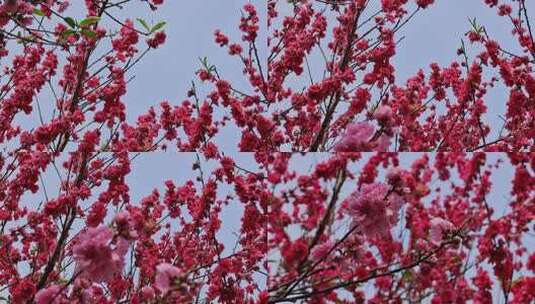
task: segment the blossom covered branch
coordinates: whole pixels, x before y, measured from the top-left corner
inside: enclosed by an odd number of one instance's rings
[[[202,58],[185,101],[163,101],[129,122],[131,108],[126,97],[139,63],[166,43],[166,21],[159,20],[152,23],[136,16],[120,17],[132,8],[157,12],[165,7],[163,0],[125,0],[46,1],[0,0],[0,268],[0,301],[11,303],[301,303],[463,302],[490,303],[499,298],[512,303],[535,302],[535,256],[533,249],[535,209],[535,90],[535,47],[529,3],[524,0],[485,0],[480,2],[511,27],[510,41],[499,41],[473,18],[460,46],[451,46],[458,56],[447,67],[432,63],[402,84],[394,63],[405,27],[436,4],[434,0],[336,0],[266,1],[266,17],[256,1],[245,1],[234,29],[216,29],[211,39],[241,66],[241,74],[227,75],[208,57]],[[144,181],[153,188],[144,193],[132,183],[140,162],[154,172],[150,157],[165,157],[171,150],[175,161],[164,164],[187,177]],[[497,101],[506,105],[500,126],[485,119]],[[487,93],[500,86],[508,100],[492,100]],[[237,76],[246,79],[240,83],[228,80]],[[222,142],[233,148],[224,151]]]

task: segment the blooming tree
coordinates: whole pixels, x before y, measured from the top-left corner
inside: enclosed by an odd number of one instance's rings
[[[512,41],[498,42],[474,18],[458,52],[459,59],[444,68],[432,62],[429,76],[423,70],[403,84],[398,81],[392,61],[398,47],[398,32],[422,11],[433,9],[434,0],[255,1],[244,4],[237,27],[240,41],[232,41],[222,28],[214,31],[214,41],[240,63],[248,88],[235,86],[208,58],[202,58],[186,100],[178,102],[163,101],[132,122],[127,121],[128,103],[124,98],[136,67],[147,55],[166,45],[166,21],[149,22],[136,16],[120,17],[133,6],[155,11],[164,7],[163,0],[88,0],[81,2],[58,0],[4,0],[0,5],[0,301],[15,303],[268,303],[291,302],[326,303],[430,301],[434,303],[465,302],[489,303],[498,296],[507,302],[528,303],[535,300],[535,258],[532,241],[535,212],[535,154],[524,152],[534,150],[535,82],[533,71],[535,48],[526,1],[483,1],[501,17],[511,21]],[[161,180],[139,200],[132,199],[133,189],[129,183],[135,162],[161,150],[170,150],[189,160],[187,181]],[[509,92],[502,126],[494,126],[483,118],[490,108],[486,93],[497,84]],[[255,153],[241,153],[219,149],[225,129],[233,131],[236,150]],[[507,187],[501,201],[488,201],[489,194],[499,186]],[[491,180],[509,167],[515,177],[497,184]],[[415,155],[407,166],[402,151],[441,152]],[[228,224],[237,237],[231,243],[221,237]],[[239,222],[224,218],[227,212],[239,213]],[[310,169],[301,167],[301,161],[317,159]],[[468,153],[476,150],[508,152],[503,154]],[[336,153],[296,155],[288,151]],[[495,127],[501,128],[497,138],[488,138]],[[259,5],[267,5],[267,16],[260,15]],[[255,166],[241,164],[249,157]],[[519,53],[507,49],[516,43]]]
[[[291,170],[291,156],[284,154],[278,156],[274,163],[279,168],[271,179],[278,188],[269,212],[269,251],[270,271],[268,289],[272,303],[304,302],[309,303],[406,303],[429,301],[433,303],[464,303],[472,300],[476,303],[490,303],[502,301],[514,303],[528,303],[534,301],[533,250],[534,154],[513,153],[499,156],[483,154],[450,153],[410,155],[411,160],[403,160],[404,154],[382,153],[368,155],[342,153],[331,155],[315,165],[311,171],[305,174]],[[496,175],[506,176],[504,169],[512,166],[510,180],[496,184]],[[494,190],[508,195],[493,195]]]
[[[254,36],[249,34],[242,37],[249,41],[249,53],[231,42],[218,31],[215,40],[244,62],[244,70],[256,94],[242,92],[208,69],[200,70],[201,79],[212,82],[217,89],[213,95],[223,97],[224,102],[213,107],[214,111],[223,106],[231,111],[228,119],[241,129],[241,137],[238,144],[241,151],[273,150],[288,151],[476,151],[517,151],[532,150],[534,134],[533,127],[534,97],[532,67],[535,58],[534,43],[526,1],[484,1],[485,6],[496,11],[496,18],[507,19],[512,34],[507,41],[496,41],[475,18],[467,24],[467,32],[460,46],[452,46],[452,51],[457,50],[458,57],[447,67],[430,62],[428,73],[421,70],[405,82],[400,84],[393,61],[398,51],[402,28],[426,10],[433,10],[434,0],[403,1],[390,0],[374,1],[284,1],[268,0],[267,66],[255,66],[249,55],[244,59],[242,53],[255,54]],[[498,87],[509,94],[509,99],[496,101],[507,106],[505,113],[497,113],[492,105],[495,101],[488,94],[493,88]],[[496,124],[485,118],[485,114],[500,115],[503,122]],[[240,29],[251,29],[244,23]]]
[[[230,139],[218,135],[228,128],[234,136],[230,141],[241,151],[450,151],[531,151],[533,146],[534,82],[531,69],[535,58],[533,37],[525,1],[484,1],[486,6],[496,11],[496,18],[509,20],[512,34],[507,41],[496,41],[475,18],[468,24],[461,46],[452,46],[459,56],[448,67],[430,63],[428,72],[421,71],[400,84],[393,61],[398,51],[402,28],[426,10],[432,10],[434,1],[267,1],[267,28],[260,23],[262,18],[252,2],[244,5],[239,23],[240,41],[233,42],[222,30],[215,30],[215,42],[226,50],[241,65],[247,88],[232,84],[209,58],[203,58],[186,100],[175,103],[164,101],[157,107],[151,108],[132,123],[126,122],[127,104],[123,99],[130,79],[129,74],[145,55],[165,42],[164,21],[151,24],[141,19],[118,20],[116,12],[129,6],[142,5],[155,10],[163,1],[86,1],[86,14],[79,18],[69,17],[67,1],[42,1],[37,4],[25,1],[8,1],[2,5],[2,58],[13,62],[3,70],[2,107],[0,142],[11,146],[49,146],[54,151],[73,150],[85,138],[96,143],[100,150],[146,151],[172,148],[179,151],[216,150],[219,144]],[[509,93],[508,100],[498,101],[506,107],[505,113],[494,112],[489,93],[495,86]],[[41,113],[45,106],[38,103],[40,94],[46,89],[56,102],[48,109],[52,114]],[[22,124],[21,120],[33,113],[33,124]],[[501,116],[502,122],[489,121],[486,115]]]

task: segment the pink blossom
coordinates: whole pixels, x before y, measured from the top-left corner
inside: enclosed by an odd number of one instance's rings
[[[454,227],[452,223],[448,221],[441,218],[433,218],[430,222],[430,230],[429,232],[431,241],[437,244],[441,242],[446,232],[450,230],[454,229]]]
[[[138,235],[134,228],[134,225],[133,220],[129,213],[126,211],[122,211],[118,213],[117,213],[114,219],[114,221],[116,225],[117,232],[118,234],[126,239],[133,239],[137,238]]]
[[[180,270],[176,267],[171,264],[167,263],[162,263],[156,266],[157,273],[155,279],[155,287],[159,289],[165,295],[170,289],[174,279],[180,275]]]
[[[434,0],[418,0],[416,1],[419,6],[425,9],[426,8],[430,5],[434,3]]]
[[[143,300],[150,300],[154,298],[155,297],[155,293],[153,288],[149,286],[144,286],[141,290],[141,292]]]
[[[60,285],[52,285],[47,288],[43,289],[36,293],[35,298],[36,304],[51,304],[60,303],[60,295],[62,288]]]
[[[322,259],[325,259],[330,250],[334,247],[334,243],[330,240],[327,241],[314,247],[311,253],[311,257],[313,261],[318,261]]]
[[[389,193],[389,188],[384,184],[378,182],[373,184],[364,184],[360,190],[353,193],[348,200],[348,212],[353,218],[354,224],[358,225],[361,232],[370,237],[379,236],[383,236],[388,233],[393,224],[397,222],[398,216],[398,212],[401,207],[402,203],[401,197],[395,193]]]
[[[390,137],[383,133],[378,138],[374,138],[375,128],[373,125],[367,122],[361,122],[357,123],[348,124],[342,139],[333,147],[336,152],[348,152],[371,151],[387,152],[390,145]]]
[[[113,234],[112,230],[105,226],[100,226],[95,228],[89,228],[79,236],[77,242],[73,247],[73,255],[76,262],[75,272],[81,272],[80,276],[96,282],[101,282],[110,280],[115,274],[120,273],[124,265],[124,256],[128,249],[128,244],[125,239],[120,238],[114,248],[112,248],[112,240]]]
[[[394,186],[395,186],[399,185],[402,181],[402,177],[404,172],[404,170],[399,167],[394,167],[387,172],[386,177],[388,183]]]
[[[390,137],[384,134],[383,134],[377,139],[375,148],[372,150],[379,152],[388,152],[388,148],[390,147]]]
[[[391,107],[390,106],[382,105],[381,107],[380,105],[374,113],[374,117],[379,121],[385,123],[391,120],[393,115],[393,112]]]
[[[499,11],[499,15],[501,16],[505,16],[511,14],[512,10],[511,6],[506,4],[503,4],[498,7]]]
[[[154,34],[154,37],[147,39],[147,44],[152,48],[157,48],[164,43],[165,43],[166,38],[166,34],[162,31],[161,31]]]
[[[86,281],[87,282],[82,282],[81,287],[83,291],[81,293],[81,299],[82,303],[100,303],[104,301],[103,299],[104,292],[101,287],[97,284],[96,283],[92,283],[92,284]],[[76,290],[76,285],[75,288]]]
[[[345,133],[342,138],[334,148],[335,152],[340,152],[361,151],[369,149],[369,142],[374,132],[374,128],[371,124],[364,122],[354,123],[348,125]]]

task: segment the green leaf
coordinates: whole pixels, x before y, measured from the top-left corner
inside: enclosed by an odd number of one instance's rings
[[[150,33],[153,33],[163,28],[166,24],[167,23],[163,21],[161,22],[160,22],[153,26],[151,30],[150,29]]]
[[[33,13],[34,14],[38,16],[43,17],[45,16],[45,13],[39,9],[38,8],[34,8]]]
[[[137,18],[137,21],[145,28],[147,32],[150,32],[150,28],[146,22],[146,21],[140,18]]]
[[[476,33],[481,34],[484,29],[484,27],[483,26],[478,24],[477,21],[476,17],[475,17],[472,19],[469,18],[469,22],[471,25],[473,29]]]
[[[65,39],[72,35],[76,34],[76,31],[71,29],[70,29],[63,31],[61,34],[61,38],[64,39]]]
[[[412,276],[413,277],[411,272],[407,270],[403,272],[402,275],[403,280],[408,281],[406,282],[410,282],[412,280]]]
[[[205,57],[200,58],[202,57],[200,57],[198,58],[201,63],[203,67],[203,68],[208,69],[208,63],[206,55]]]
[[[81,27],[85,27],[90,25],[95,24],[99,22],[101,18],[96,16],[91,16],[84,19],[79,23],[80,28]]]
[[[96,36],[96,32],[93,31],[88,29],[83,29],[82,28],[81,33],[88,38],[95,38]]]
[[[67,17],[64,19],[68,25],[72,28],[76,28],[77,26],[76,22],[73,18],[69,17]]]

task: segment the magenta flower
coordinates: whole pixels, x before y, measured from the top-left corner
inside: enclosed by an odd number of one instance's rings
[[[112,230],[105,226],[100,226],[95,228],[89,228],[79,236],[76,245],[73,246],[73,255],[76,262],[75,273],[81,273],[80,276],[95,282],[102,282],[110,280],[116,274],[122,271],[124,264],[124,256],[128,249],[128,242],[121,237],[113,248],[112,243],[113,234]]]
[[[318,245],[312,250],[311,255],[311,259],[315,262],[320,261],[318,260],[326,259],[327,255],[332,248],[333,248],[334,244],[331,240],[330,240]]]
[[[344,134],[341,140],[335,145],[334,150],[337,152],[348,152],[369,150],[369,142],[374,132],[374,128],[371,124],[364,122],[360,122],[358,123],[353,123],[348,125]]]
[[[387,123],[392,119],[393,113],[391,107],[384,105],[381,106],[380,105],[374,113],[374,117],[380,122],[383,123]]]
[[[153,299],[155,297],[155,293],[153,288],[149,286],[144,286],[141,290],[142,299],[146,301]]]
[[[36,293],[35,298],[36,304],[51,304],[60,303],[61,296],[60,295],[62,287],[59,285],[52,285],[47,288],[41,290]]]
[[[354,192],[348,199],[348,212],[353,218],[354,224],[359,226],[359,230],[368,237],[383,236],[389,232],[393,224],[397,222],[398,216],[398,212],[401,207],[402,203],[401,197],[395,193],[389,193],[389,188],[384,184],[378,182],[373,184],[364,184],[361,190]]]
[[[171,288],[174,279],[178,277],[180,273],[179,269],[171,264],[167,263],[162,263],[156,266],[157,273],[155,279],[155,287],[160,290],[165,295]]]
[[[134,228],[134,222],[132,218],[128,212],[126,211],[122,211],[118,213],[117,213],[114,219],[114,223],[115,223],[118,235],[119,235],[128,240],[134,239],[138,237],[138,235]]]
[[[382,134],[375,142],[375,146],[373,150],[379,152],[388,152],[388,150],[391,144],[390,139],[390,137],[384,134]]]
[[[404,170],[399,167],[394,167],[389,170],[386,175],[386,179],[390,185],[395,186],[399,186],[402,182],[403,175],[405,170]]]
[[[429,232],[431,241],[436,244],[439,244],[442,240],[445,235],[446,232],[454,229],[454,227],[452,223],[448,221],[441,218],[433,218],[430,222],[430,228]]]

